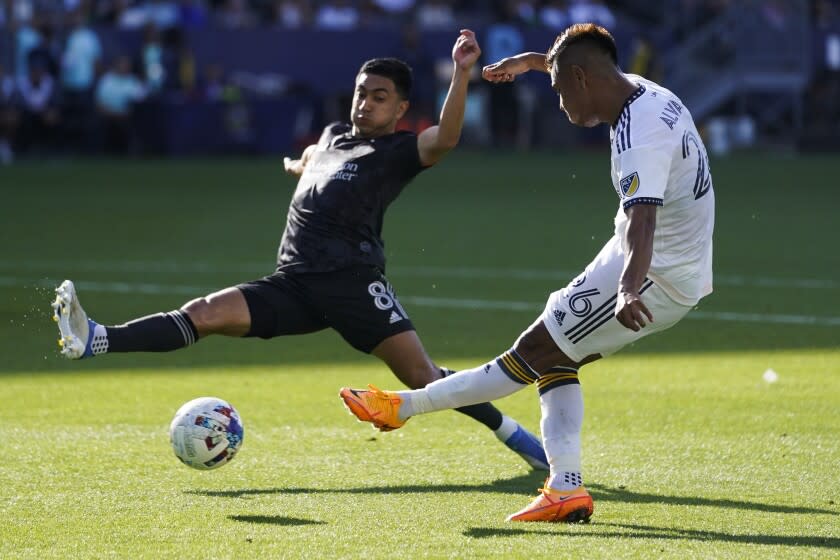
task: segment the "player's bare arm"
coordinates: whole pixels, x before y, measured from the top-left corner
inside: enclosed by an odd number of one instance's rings
[[[283,161],[284,165],[284,170],[289,174],[295,176],[301,176],[312,154],[316,148],[314,144],[307,147],[299,159],[293,159],[289,157],[284,157]]]
[[[482,73],[484,79],[493,83],[512,82],[516,76],[534,70],[549,73],[549,70],[546,65],[546,56],[544,53],[529,52],[510,57],[508,57],[484,67]]]
[[[642,300],[639,291],[650,267],[653,253],[653,243],[656,218],[657,206],[646,204],[636,204],[626,211],[629,219],[626,232],[627,250],[624,267],[619,282],[619,295],[616,313],[616,317],[621,324],[633,331],[637,331],[646,326],[645,317],[648,321],[653,322],[653,316]]]
[[[435,164],[449,151],[456,146],[460,138],[464,116],[467,92],[471,71],[480,56],[481,51],[474,33],[470,30],[464,28],[453,46],[452,55],[454,66],[452,78],[449,90],[441,112],[439,124],[423,131],[418,137],[418,147],[421,163],[425,166],[430,166]]]

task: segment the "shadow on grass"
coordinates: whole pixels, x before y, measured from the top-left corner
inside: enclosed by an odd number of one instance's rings
[[[541,485],[546,473],[535,471],[528,474],[508,479],[497,480],[488,484],[451,484],[435,485],[431,484],[376,486],[337,489],[292,487],[251,488],[231,490],[192,490],[185,493],[211,497],[242,498],[255,495],[284,494],[381,494],[478,492],[520,494],[530,494]],[[651,503],[685,506],[702,506],[759,511],[773,513],[798,514],[821,514],[840,515],[838,511],[808,507],[799,507],[726,499],[719,499],[685,496],[675,496],[634,492],[623,488],[612,488],[598,484],[586,485],[596,502],[607,501],[644,504]]]
[[[750,510],[775,513],[810,514],[823,514],[840,515],[838,511],[810,507],[778,505],[727,499],[720,499],[685,496],[674,496],[633,492],[622,487],[613,488],[598,484],[587,484],[587,487],[596,501],[611,501],[627,503],[654,503],[685,506],[706,506]]]
[[[241,498],[257,495],[284,494],[383,494],[483,492],[518,494],[529,493],[542,485],[546,472],[534,471],[514,478],[497,480],[491,483],[479,485],[461,484],[450,484],[438,485],[430,484],[379,486],[334,489],[324,488],[284,487],[260,488],[253,488],[233,490],[189,490],[184,493],[212,497]]]
[[[260,515],[231,515],[227,518],[236,521],[259,524],[266,524],[286,526],[317,525],[323,525],[327,523],[322,521],[304,519],[282,516]]]
[[[574,531],[564,531],[565,525],[552,525],[529,528],[508,528],[476,527],[470,528],[463,532],[464,536],[475,538],[509,537],[523,535],[545,535],[554,537],[562,532],[563,538],[573,538],[577,537],[611,539],[623,538],[628,539],[651,539],[664,540],[715,541],[733,543],[822,548],[840,548],[840,538],[833,537],[765,535],[753,534],[731,534],[718,532],[625,524],[599,523],[593,522],[590,526],[594,530]],[[609,528],[605,531],[597,530],[604,527]]]

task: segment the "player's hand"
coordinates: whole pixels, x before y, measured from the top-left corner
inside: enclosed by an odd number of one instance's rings
[[[495,83],[512,82],[517,75],[527,72],[529,69],[527,62],[516,57],[507,57],[493,64],[488,65],[483,68],[482,77],[486,80]]]
[[[646,326],[645,317],[649,322],[653,323],[653,316],[637,292],[619,292],[618,297],[618,305],[615,315],[618,321],[625,327],[634,331],[638,331]]]
[[[299,177],[302,175],[309,160],[316,149],[317,146],[313,144],[308,146],[304,151],[300,159],[293,159],[289,157],[283,157],[284,169],[288,174]]]
[[[468,29],[462,29],[458,38],[453,47],[452,54],[452,58],[457,67],[462,70],[467,71],[471,70],[481,54],[481,50],[475,37],[474,32]]]
[[[304,170],[304,164],[302,159],[293,159],[289,157],[283,157],[284,168],[285,172],[291,175],[296,176],[301,176]]]

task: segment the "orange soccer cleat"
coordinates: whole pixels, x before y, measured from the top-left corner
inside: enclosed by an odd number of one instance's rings
[[[540,494],[527,506],[521,510],[507,517],[506,521],[536,521],[573,523],[578,522],[588,522],[594,510],[593,499],[583,485],[571,491],[561,491],[548,487],[546,479],[546,485],[539,490]]]
[[[398,411],[403,399],[395,393],[381,390],[372,385],[368,385],[369,390],[362,390],[347,388],[342,388],[339,394],[349,411],[357,417],[360,421],[369,422],[381,431],[389,431],[397,429],[404,425],[407,420],[399,420]]]

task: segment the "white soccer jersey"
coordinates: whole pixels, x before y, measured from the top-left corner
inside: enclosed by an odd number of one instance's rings
[[[626,228],[628,220],[625,211],[636,203],[653,204],[658,206],[652,261],[648,276],[676,301],[685,305],[692,305],[712,291],[712,238],[714,222],[714,195],[707,154],[689,111],[673,93],[659,85],[636,75],[628,74],[628,78],[639,85],[639,89],[626,101],[619,117],[611,129],[611,177],[620,202],[615,221],[615,232],[626,252]]]

